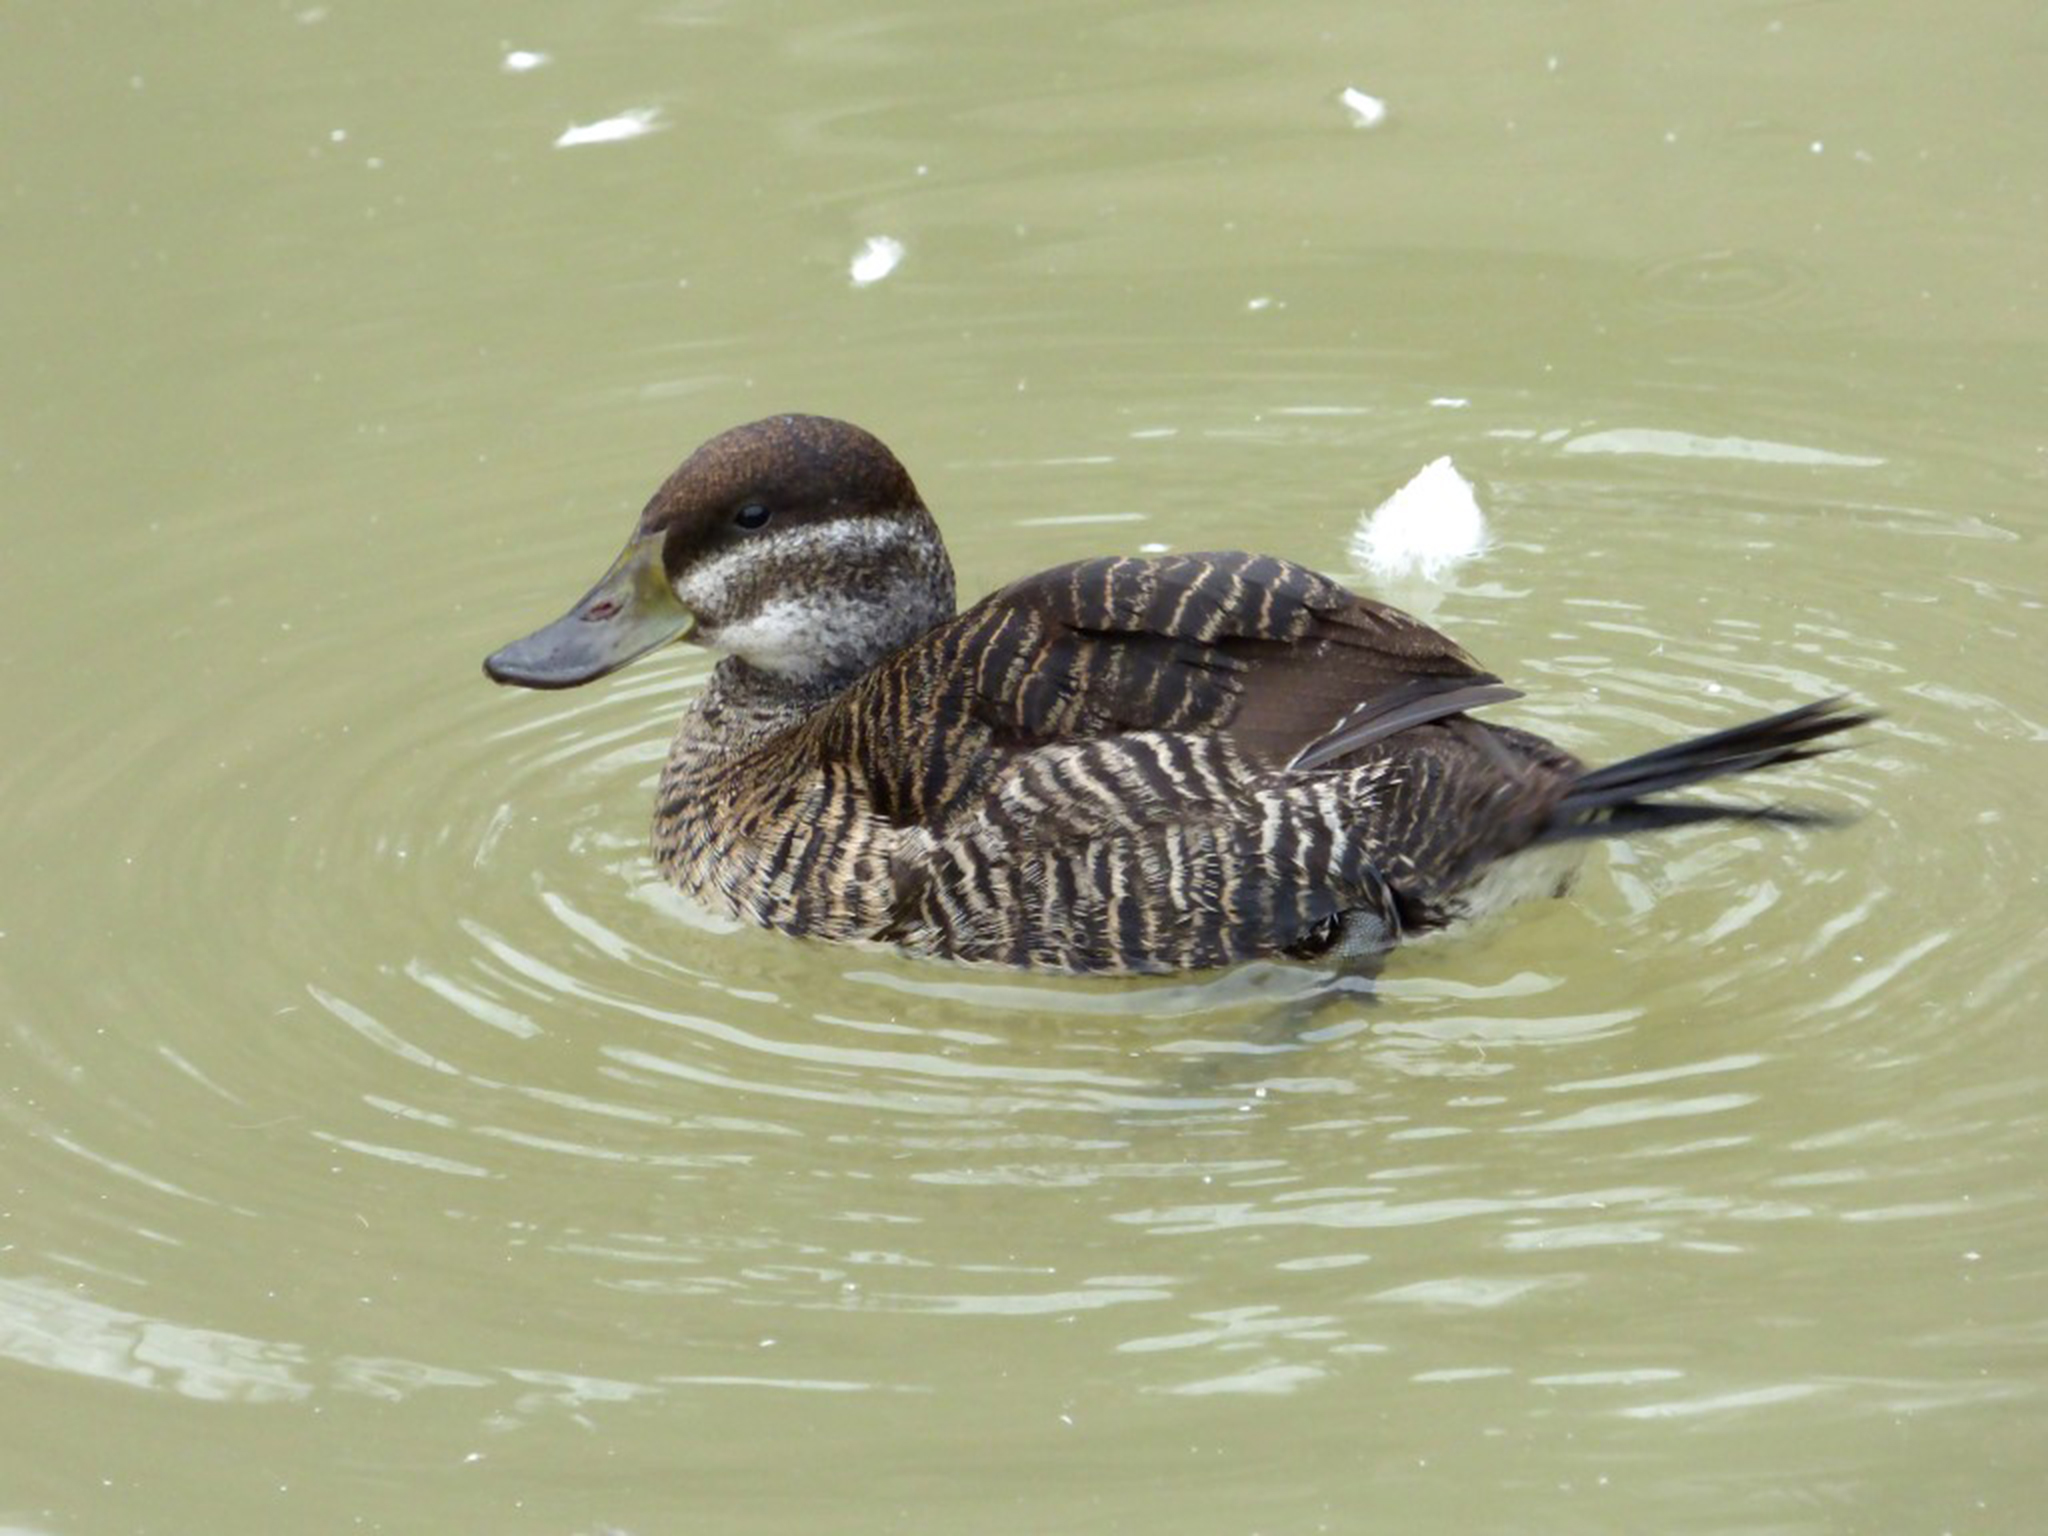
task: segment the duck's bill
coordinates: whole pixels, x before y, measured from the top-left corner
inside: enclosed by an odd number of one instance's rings
[[[670,588],[663,566],[660,535],[650,535],[630,543],[601,580],[563,616],[547,626],[494,652],[484,662],[485,673],[496,682],[538,689],[568,688],[602,677],[654,649],[689,632],[695,620]]]

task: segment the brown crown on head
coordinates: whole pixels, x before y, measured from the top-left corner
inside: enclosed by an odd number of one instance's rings
[[[684,460],[652,496],[640,517],[641,533],[700,528],[705,535],[723,529],[739,509],[758,502],[779,521],[825,514],[840,516],[896,512],[924,505],[909,474],[888,447],[868,432],[843,420],[787,413],[732,428],[707,441]],[[684,533],[683,544],[697,542]]]

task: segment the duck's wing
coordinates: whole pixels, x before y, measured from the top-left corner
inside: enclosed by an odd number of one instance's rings
[[[1088,560],[1041,573],[1002,590],[955,622],[972,634],[975,702],[982,717],[999,732],[1040,740],[1141,730],[1222,731],[1251,759],[1303,769],[1323,766],[1410,726],[1516,696],[1442,633],[1398,610],[1360,597],[1326,575],[1270,556],[1221,552]]]
[[[1054,568],[1006,587],[892,657],[832,709],[835,754],[861,762],[877,807],[899,823],[940,821],[982,791],[1000,764],[1046,743],[1110,738],[1133,732],[1170,732],[1227,745],[1238,761],[1303,771],[1331,765],[1403,729],[1516,696],[1447,637],[1399,610],[1365,599],[1309,568],[1267,556],[1226,552],[1090,560]]]

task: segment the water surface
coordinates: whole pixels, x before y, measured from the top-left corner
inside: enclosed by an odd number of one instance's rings
[[[2048,1050],[2041,1044],[2044,392],[2042,18],[2023,5],[1599,7],[1107,6],[617,4],[432,12],[346,4],[23,9],[0,56],[5,257],[0,822],[0,1529],[34,1532],[503,1531],[2019,1531],[2032,1529],[2048,1432]],[[477,660],[584,589],[675,459],[724,425],[792,407],[853,416],[898,448],[949,533],[967,592],[1088,552],[1254,544],[1344,573],[1358,516],[1440,453],[1478,481],[1495,548],[1423,602],[1528,697],[1503,713],[1597,759],[1841,690],[1888,720],[1780,789],[1859,821],[1829,836],[1703,830],[1598,854],[1570,899],[1396,958],[1379,989],[1288,1037],[1269,1023],[1316,975],[1280,965],[1138,984],[1002,976],[734,931],[661,890],[643,847],[652,779],[703,655],[678,648],[590,690],[545,697],[492,690]],[[1346,87],[1386,99],[1385,124],[1357,127]]]

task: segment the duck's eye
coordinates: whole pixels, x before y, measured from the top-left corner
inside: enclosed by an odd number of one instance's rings
[[[766,525],[770,519],[771,511],[767,506],[757,503],[750,503],[741,507],[735,514],[734,521],[737,527],[745,531],[755,531]]]

